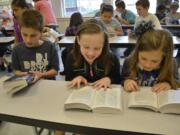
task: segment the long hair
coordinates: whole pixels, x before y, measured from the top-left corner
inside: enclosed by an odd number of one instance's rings
[[[173,59],[173,49],[174,49],[172,36],[171,35],[168,31],[164,30],[157,30],[151,29],[146,32],[138,38],[135,49],[131,56],[130,57],[130,72],[129,78],[132,79],[136,77],[138,72],[138,58],[139,52],[143,51],[147,51],[147,52],[151,51],[155,51],[160,50],[163,52],[163,58],[160,64],[160,73],[158,77],[158,81],[161,82],[169,82],[173,89],[180,87],[180,85],[176,79],[175,80],[174,68],[175,70]]]
[[[76,26],[76,27],[83,23],[83,18],[80,12],[75,12],[77,13],[74,13],[71,15],[69,27]]]
[[[81,55],[80,48],[80,44],[79,46],[77,39],[77,35],[80,39],[81,35],[86,34],[92,34],[103,33],[104,35],[104,43],[101,55],[97,58],[100,63],[102,63],[103,68],[104,66],[105,71],[105,75],[107,75],[110,69],[110,66],[112,62],[111,61],[112,54],[111,53],[108,40],[108,36],[107,35],[105,31],[104,33],[104,29],[97,23],[93,23],[93,21],[87,21],[83,23],[79,26],[75,40],[75,43],[71,52],[76,60],[74,64],[75,67],[79,67],[82,63],[83,56]]]

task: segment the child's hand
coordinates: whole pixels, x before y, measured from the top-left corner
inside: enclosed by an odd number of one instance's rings
[[[124,84],[124,88],[125,90],[130,92],[135,91],[136,91],[140,88],[139,87],[136,81],[130,79],[126,79],[128,80],[125,80]]]
[[[159,83],[155,85],[152,87],[152,91],[155,92],[166,91],[171,89],[171,85],[167,82],[161,82],[163,83]]]
[[[42,73],[38,71],[29,71],[29,74],[32,74],[33,78],[34,78],[32,82],[33,83],[37,82],[39,80],[43,77]]]
[[[87,85],[87,81],[84,77],[80,76],[78,76],[74,78],[68,85],[69,88],[75,87],[79,88],[81,83],[84,83],[82,84]]]
[[[108,89],[106,88],[111,88],[111,81],[109,77],[105,77],[103,78],[99,80],[98,80],[92,84],[93,88],[100,89],[101,88]]]

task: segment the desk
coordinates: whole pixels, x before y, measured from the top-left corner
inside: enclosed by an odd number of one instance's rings
[[[27,90],[12,98],[7,96],[5,92],[2,89],[2,85],[0,85],[0,120],[5,121],[13,122],[27,125],[44,127],[44,128],[65,130],[72,132],[77,132],[88,133],[92,135],[103,135],[110,134],[108,135],[127,134],[125,135],[134,134],[157,134],[180,135],[180,130],[179,126],[180,124],[180,115],[174,115],[157,113],[146,109],[142,110],[136,109],[127,109],[127,103],[128,93],[123,91],[123,103],[124,109],[122,113],[118,114],[98,114],[90,112],[84,111],[64,111],[64,103],[71,91],[66,88],[66,83],[62,81],[41,80]]]
[[[116,36],[118,37],[113,37],[109,39],[109,43],[112,47],[121,48],[134,47],[135,43],[136,43],[136,39],[129,39],[128,36]],[[66,36],[62,38],[58,43],[60,47],[66,47],[70,45],[73,45],[74,43],[75,37],[73,36]],[[180,38],[178,37],[173,36],[173,40],[175,47],[176,48],[180,48]]]
[[[10,37],[0,37],[0,46],[8,45],[14,42],[15,38],[14,36]]]

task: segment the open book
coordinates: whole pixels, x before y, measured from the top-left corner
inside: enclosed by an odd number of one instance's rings
[[[180,114],[180,90],[173,90],[163,91],[158,93],[152,92],[151,87],[141,87],[139,91],[133,92],[132,91],[129,95],[129,98],[128,107],[139,107],[153,109],[151,110],[158,111],[164,113],[169,113]]]
[[[23,75],[17,76],[19,75],[15,75],[9,78],[3,82],[3,89],[5,90],[7,94],[12,95],[26,87],[30,85],[31,84],[32,84],[33,79],[32,75]]]
[[[122,111],[121,89],[119,88],[115,88],[104,90],[105,89],[96,90],[91,87],[93,86],[85,86],[85,87],[78,89],[73,90],[73,91],[70,95],[66,101],[64,105],[65,109],[83,109],[95,112],[102,113],[118,113]]]

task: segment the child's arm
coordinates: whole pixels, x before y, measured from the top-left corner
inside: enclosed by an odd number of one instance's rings
[[[123,28],[117,28],[119,29],[115,29],[116,34],[117,36],[121,36],[125,34],[124,33],[122,29]]]

